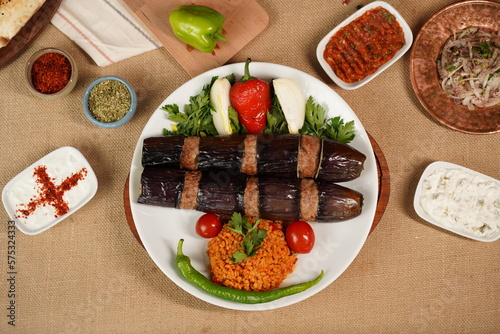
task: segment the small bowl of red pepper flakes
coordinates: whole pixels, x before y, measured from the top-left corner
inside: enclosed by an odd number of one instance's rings
[[[72,91],[76,84],[78,76],[78,70],[75,61],[71,55],[61,50],[54,48],[45,48],[32,55],[28,61],[26,67],[26,78],[28,83],[28,87],[31,92],[37,96],[47,99],[59,98],[67,95]]]

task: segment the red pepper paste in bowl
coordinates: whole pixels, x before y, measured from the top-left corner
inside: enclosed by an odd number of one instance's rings
[[[395,16],[383,7],[376,7],[368,11],[344,27],[340,29],[332,36],[327,44],[323,54],[325,60],[330,66],[338,78],[347,83],[357,82],[374,73],[383,65],[393,58],[397,52],[405,46],[406,42],[403,30]]]

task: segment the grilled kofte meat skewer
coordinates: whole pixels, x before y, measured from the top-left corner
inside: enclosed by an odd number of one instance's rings
[[[278,174],[282,176],[295,176],[301,178],[314,178],[320,180],[335,182],[347,181],[357,178],[363,170],[363,166],[366,156],[348,145],[333,140],[317,138],[313,136],[289,134],[290,135],[242,135],[207,137],[197,137],[167,136],[146,138],[143,143],[142,162],[143,166],[153,166],[165,168],[192,170],[203,170],[222,169],[252,175]]]
[[[287,221],[302,220],[324,222],[330,222],[341,221],[353,218],[360,214],[363,200],[362,194],[353,190],[330,182],[318,181],[308,178],[303,179],[275,177],[271,175],[251,176],[239,173],[231,173],[226,170],[218,171],[188,171],[149,167],[145,167],[141,176],[141,192],[138,203],[181,209],[196,210],[209,213],[222,214],[230,214],[237,212],[253,217],[259,217],[271,220],[283,220]]]

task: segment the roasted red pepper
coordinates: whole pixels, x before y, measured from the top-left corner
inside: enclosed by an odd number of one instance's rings
[[[248,133],[259,133],[265,129],[267,120],[267,114],[272,105],[270,87],[269,83],[260,79],[250,76],[249,70],[249,66],[251,59],[247,58],[245,65],[245,70],[244,75],[241,80],[232,86],[230,92],[230,99],[232,107],[238,112],[238,116],[240,123],[244,125]]]

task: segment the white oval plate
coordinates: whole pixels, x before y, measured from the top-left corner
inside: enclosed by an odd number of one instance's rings
[[[485,242],[491,242],[500,238],[500,230],[486,237],[476,235],[466,230],[460,229],[456,227],[452,227],[444,224],[440,221],[432,217],[425,211],[421,205],[420,200],[422,196],[422,192],[423,184],[426,178],[440,168],[453,169],[461,170],[470,174],[479,176],[487,180],[500,184],[498,180],[483,174],[459,165],[442,161],[436,161],[427,166],[422,175],[419,181],[415,192],[414,201],[414,208],[417,214],[423,219],[434,225],[468,238]]]
[[[2,200],[5,208],[10,217],[16,222],[16,227],[25,234],[34,235],[42,232],[54,226],[75,212],[92,199],[96,192],[98,187],[98,182],[95,174],[91,166],[82,154],[75,148],[69,146],[65,146],[51,152],[37,161],[20,173],[7,183],[2,192]],[[70,210],[65,214],[56,218],[50,219],[46,224],[34,227],[30,225],[30,219],[22,219],[16,218],[16,204],[19,200],[18,196],[14,194],[15,190],[19,188],[29,189],[34,183],[31,177],[35,168],[41,165],[47,165],[47,171],[50,176],[55,178],[54,182],[56,184],[66,177],[77,171],[75,168],[87,168],[87,175],[84,180],[79,181],[78,186],[70,190],[64,195],[64,199],[71,205]],[[49,213],[48,207],[38,208],[38,218]],[[77,194],[82,192],[86,192],[85,196],[78,198]],[[29,201],[29,197],[24,196],[25,200]],[[26,203],[27,202],[23,201],[17,204]]]
[[[361,123],[347,103],[328,86],[314,77],[293,68],[275,64],[251,62],[250,71],[252,75],[268,81],[274,78],[283,77],[290,78],[296,81],[307,97],[311,96],[326,109],[329,116],[342,116],[346,122],[354,119],[357,135],[351,145],[366,155],[365,169],[359,178],[343,184],[364,194],[364,205],[361,215],[351,220],[340,223],[312,223],[316,236],[316,245],[311,253],[299,256],[295,270],[281,285],[285,286],[310,280],[316,277],[322,269],[325,273],[323,279],[315,286],[304,292],[265,304],[249,305],[219,299],[200,290],[183,279],[177,271],[174,263],[177,244],[180,238],[185,239],[183,250],[186,255],[190,257],[194,267],[209,278],[208,259],[206,253],[208,240],[197,236],[195,232],[195,222],[202,213],[195,211],[187,211],[144,205],[136,202],[139,195],[140,179],[143,168],[141,164],[142,143],[145,138],[153,136],[162,136],[162,128],[170,128],[171,123],[166,117],[166,112],[159,108],[164,105],[176,103],[182,111],[184,104],[189,103],[189,97],[199,94],[203,86],[210,83],[212,76],[224,77],[234,72],[238,81],[243,75],[244,63],[231,64],[208,71],[192,79],[181,86],[168,97],[154,113],[146,125],[138,141],[131,163],[129,190],[132,215],[140,237],[148,253],[161,270],[173,281],[184,290],[205,301],[225,308],[241,310],[269,310],[297,303],[319,292],[339,277],[355,258],[366,240],[375,215],[378,192],[377,168],[374,153],[368,137]]]
[[[395,8],[383,1],[376,1],[364,6],[346,19],[329,32],[319,43],[316,51],[317,59],[324,70],[335,83],[340,87],[347,90],[354,90],[364,85],[373,79],[382,72],[389,67],[407,52],[411,47],[413,40],[413,34],[408,24]],[[331,37],[340,29],[349,24],[357,18],[361,16],[369,10],[380,6],[387,10],[396,17],[404,33],[406,43],[404,47],[397,52],[393,58],[384,64],[373,74],[366,77],[362,80],[352,83],[347,83],[338,78],[330,66],[323,57],[323,53]]]

